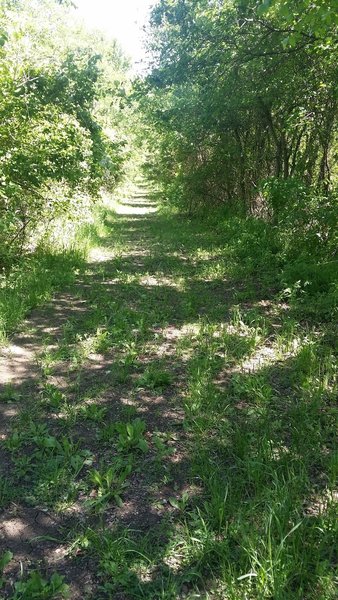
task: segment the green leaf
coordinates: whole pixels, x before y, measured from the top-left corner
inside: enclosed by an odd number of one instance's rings
[[[148,450],[148,445],[146,441],[147,440],[141,439],[138,443],[138,448],[143,452],[147,452]]]
[[[130,437],[133,437],[134,429],[134,428],[132,424],[128,423],[126,426],[127,431]]]
[[[114,494],[114,499],[118,507],[122,507],[123,505],[123,501],[120,495],[116,494]]]
[[[8,550],[4,552],[4,553],[0,559],[0,573],[2,573],[5,567],[9,564],[13,557],[13,553],[10,551]]]
[[[188,492],[184,491],[186,492],[183,492],[182,497],[182,501],[185,505],[187,503],[189,499],[189,495]]]
[[[170,502],[171,506],[179,510],[180,510],[179,500],[178,502],[174,497],[170,497],[169,500],[169,504]]]

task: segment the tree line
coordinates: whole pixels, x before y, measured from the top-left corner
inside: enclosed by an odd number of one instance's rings
[[[155,160],[148,163],[148,171],[161,181],[172,202],[188,207],[190,211],[202,206],[231,205],[247,213],[260,209],[268,203],[270,210],[299,201],[305,186],[326,197],[333,188],[337,147],[337,31],[338,17],[334,0],[187,0],[160,0],[153,9],[149,29],[149,46],[152,56],[151,70],[145,80],[139,83],[137,91],[148,123],[153,124],[152,151]]]
[[[75,220],[79,218],[88,202],[97,195],[102,185],[112,189],[121,177],[125,143],[124,135],[118,130],[121,90],[124,84],[127,62],[116,43],[105,40],[102,35],[88,32],[70,18],[70,3],[51,0],[2,0],[0,6],[0,268],[8,270],[24,251],[37,244],[55,220],[66,216]]]

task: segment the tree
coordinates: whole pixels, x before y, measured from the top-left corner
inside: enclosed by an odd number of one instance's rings
[[[120,176],[122,161],[122,144],[117,137],[113,142],[104,131],[108,117],[103,121],[97,104],[117,93],[117,88],[108,86],[107,80],[114,75],[120,86],[127,63],[116,45],[95,34],[89,34],[69,19],[69,9],[52,0],[2,2],[0,20],[0,118],[0,218],[0,243],[1,247],[0,266],[10,267],[13,261],[23,250],[30,234],[36,227],[74,209],[74,197],[80,203],[81,194],[89,194],[94,197],[102,185],[114,185]],[[111,121],[116,120],[116,108],[106,111]]]
[[[139,97],[145,113],[162,140],[156,140],[156,159],[160,164],[167,193],[191,205],[229,203],[251,210],[259,197],[262,182],[271,176],[280,179],[297,178],[326,191],[330,189],[337,107],[336,98],[336,46],[333,39],[338,25],[331,2],[307,2],[295,3],[285,1],[230,0],[221,3],[217,0],[161,0],[153,9],[150,24],[151,71],[140,87]]]

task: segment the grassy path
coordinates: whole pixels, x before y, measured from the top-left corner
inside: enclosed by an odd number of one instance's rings
[[[130,199],[122,201],[117,212],[106,209],[104,231],[82,277],[64,294],[57,295],[51,303],[33,313],[2,363],[1,425],[0,550],[8,551],[3,584],[3,599],[61,598],[67,589],[72,599],[103,600],[200,598],[241,599],[334,599],[335,592],[333,571],[335,530],[334,479],[336,465],[331,454],[335,430],[331,354],[316,333],[301,328],[266,283],[242,277],[234,256],[235,237],[227,244],[222,230],[158,213],[142,188]]]

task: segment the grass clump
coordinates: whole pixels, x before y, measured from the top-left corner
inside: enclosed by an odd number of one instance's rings
[[[155,365],[150,365],[139,378],[139,385],[151,389],[161,389],[170,386],[172,382],[172,377],[170,373],[160,368]]]
[[[90,472],[89,476],[91,482],[94,486],[95,491],[92,498],[88,502],[88,506],[96,511],[104,510],[107,504],[113,500],[118,506],[122,506],[123,502],[121,495],[127,484],[127,479],[132,470],[132,466],[131,462],[126,462],[118,458],[109,468],[99,470],[95,469]]]
[[[54,572],[49,579],[45,579],[39,571],[33,571],[26,577],[22,577],[11,585],[12,593],[8,596],[9,600],[29,600],[33,599],[42,600],[59,600],[69,598],[69,586],[65,584],[64,577]],[[7,578],[3,574],[4,569],[12,562],[13,555],[10,551],[6,551],[0,558],[0,576],[0,590],[7,582]]]
[[[144,437],[144,435],[146,428],[146,423],[139,418],[135,418],[132,422],[128,423],[116,423],[115,427],[119,435],[118,438],[118,449],[124,452],[135,450],[139,450],[146,453],[148,449],[148,445]]]
[[[64,289],[73,283],[77,276],[84,270],[88,256],[98,243],[106,229],[104,222],[106,211],[93,207],[91,220],[86,213],[86,219],[92,222],[84,223],[80,220],[78,226],[73,224],[71,235],[68,240],[68,231],[60,226],[57,230],[57,238],[52,242],[47,240],[30,253],[22,254],[9,271],[0,273],[0,343],[5,341],[8,334],[12,332],[24,318],[31,309],[48,301],[55,291]]]
[[[50,299],[54,291],[70,284],[74,278],[74,273],[84,265],[84,258],[82,252],[77,250],[65,251],[58,253],[40,250],[35,253],[22,259],[11,271],[8,276],[2,275],[0,279],[0,339],[5,340],[7,333],[11,332],[23,319],[29,310]]]

